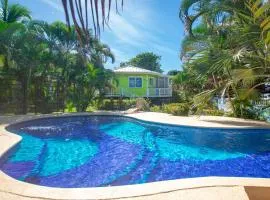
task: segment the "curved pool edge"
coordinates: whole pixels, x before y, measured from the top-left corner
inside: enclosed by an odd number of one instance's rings
[[[70,189],[62,188],[54,188],[41,186],[22,182],[12,178],[0,170],[0,192],[2,192],[17,195],[22,197],[26,197],[48,199],[68,200],[75,199],[115,199],[133,197],[145,196],[176,191],[180,190],[211,187],[231,187],[235,186],[250,187],[270,188],[270,179],[264,178],[250,178],[228,177],[212,177],[192,178],[148,183],[137,185],[132,185],[108,187],[88,188],[74,188]],[[4,125],[0,125],[0,157],[4,155],[11,148],[21,141],[21,137],[6,130],[6,127],[11,124],[18,123],[18,121]],[[153,122],[149,120],[144,120],[134,114],[128,115],[124,115],[117,113],[108,113],[107,115],[113,115],[126,116],[145,121]],[[48,115],[44,116],[40,116],[22,119],[20,122],[35,119],[50,117],[55,117],[55,115]],[[105,113],[90,113],[82,115],[95,115],[99,114],[106,115]],[[66,116],[74,116],[74,114],[69,115],[63,115]],[[83,114],[75,114],[79,116]]]
[[[163,113],[149,112],[143,112],[139,113],[128,114],[124,115],[124,116],[132,118],[146,122],[162,124],[170,125],[175,126],[181,126],[190,127],[205,128],[228,129],[270,129],[270,123],[265,122],[256,120],[252,120],[237,118],[228,117],[214,116],[174,116],[170,114]]]

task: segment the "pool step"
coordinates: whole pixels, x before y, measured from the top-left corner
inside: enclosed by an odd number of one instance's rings
[[[158,147],[157,147],[155,139],[151,132],[147,131],[145,131],[143,141],[144,139],[144,147],[148,146],[146,147],[142,153],[139,159],[137,159],[136,165],[135,165],[127,171],[117,178],[116,178],[107,185],[115,186],[120,185],[135,184],[139,184],[147,182],[148,178],[151,174],[153,170],[156,166],[159,159]]]

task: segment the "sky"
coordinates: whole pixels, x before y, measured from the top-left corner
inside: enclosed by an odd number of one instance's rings
[[[104,66],[111,69],[119,66],[120,62],[126,61],[140,53],[147,52],[152,52],[161,56],[162,71],[167,72],[170,70],[181,70],[181,62],[179,56],[181,40],[184,38],[184,30],[183,25],[178,16],[180,0],[124,0],[124,9],[118,14],[113,10],[111,14],[110,23],[109,21],[110,28],[105,26],[105,30],[101,32],[101,41],[109,45],[115,56],[116,60],[114,64],[108,63]],[[18,3],[25,6],[31,10],[32,19],[44,20],[50,22],[50,23],[58,20],[65,21],[61,0],[10,0],[10,3]]]

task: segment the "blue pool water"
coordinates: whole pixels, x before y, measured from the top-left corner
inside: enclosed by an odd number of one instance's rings
[[[270,130],[264,129],[222,129],[175,126],[142,122],[134,119],[115,116],[78,116],[72,117],[49,118],[30,121],[13,125],[8,127],[9,131],[19,134],[23,137],[22,141],[0,159],[0,169],[7,174],[19,180],[45,186],[70,188],[71,187],[97,187],[101,186],[135,184],[158,181],[193,177],[216,176],[259,177],[270,178]]]

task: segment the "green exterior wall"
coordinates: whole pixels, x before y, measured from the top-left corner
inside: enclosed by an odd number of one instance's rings
[[[136,74],[132,73],[134,74],[116,74],[116,78],[118,82],[118,85],[116,85],[116,89],[113,91],[116,93],[123,93],[126,95],[124,96],[139,97],[145,97],[147,94],[147,88],[154,88],[156,84],[156,80],[155,82],[157,76],[142,74]],[[141,77],[142,79],[142,87],[140,88],[130,88],[129,85],[129,77]],[[153,78],[153,85],[150,85],[149,80],[149,78]]]

